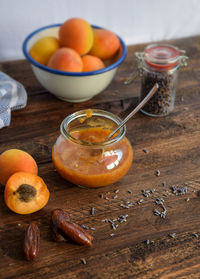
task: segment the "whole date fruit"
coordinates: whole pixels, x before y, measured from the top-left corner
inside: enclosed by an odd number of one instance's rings
[[[75,242],[81,245],[92,246],[92,243],[93,237],[81,227],[78,225],[70,221],[70,218],[68,214],[61,209],[57,209],[52,212],[52,217],[51,222],[53,226],[53,236],[55,241],[62,241],[62,237],[66,238],[65,239],[69,238],[73,240]]]
[[[51,229],[53,240],[57,242],[61,242],[67,240],[62,236],[62,232],[58,230],[58,224],[62,219],[68,221],[70,221],[70,217],[68,213],[67,212],[62,210],[63,209],[56,209],[52,211],[51,218],[51,224],[50,222]]]
[[[27,228],[25,235],[24,244],[24,252],[27,260],[34,260],[38,257],[39,253],[40,237],[40,232],[38,227],[36,223],[32,222],[31,222]]]

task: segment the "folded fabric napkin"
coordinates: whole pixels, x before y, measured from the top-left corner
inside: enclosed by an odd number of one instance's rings
[[[27,103],[27,94],[25,89],[22,84],[21,84],[2,72],[0,72],[0,128],[2,128],[10,125],[11,117],[11,111],[20,109],[25,107]]]

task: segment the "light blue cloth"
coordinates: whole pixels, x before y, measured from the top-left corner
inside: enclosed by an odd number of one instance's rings
[[[27,94],[25,89],[22,84],[21,84],[2,72],[0,72],[0,128],[2,128],[10,125],[11,117],[11,111],[20,109],[25,107],[27,103]]]

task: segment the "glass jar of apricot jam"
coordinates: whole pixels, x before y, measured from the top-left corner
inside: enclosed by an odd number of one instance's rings
[[[120,129],[112,138],[107,141],[106,139],[111,132],[121,123],[121,119],[112,113],[101,110],[93,109],[89,109],[76,112],[66,117],[60,125],[61,134],[57,139],[52,150],[52,158],[55,167],[62,177],[74,184],[84,187],[93,188],[105,186],[112,184],[122,178],[128,171],[132,163],[133,157],[133,152],[131,144],[125,136],[126,130],[125,126]]]

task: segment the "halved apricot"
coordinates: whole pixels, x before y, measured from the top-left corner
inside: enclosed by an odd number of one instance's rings
[[[23,214],[27,214],[35,212],[39,210],[44,207],[47,203],[49,199],[49,191],[47,187],[42,178],[36,175],[30,173],[24,172],[16,172],[7,181],[4,193],[4,199],[6,204],[10,209],[16,213]]]

